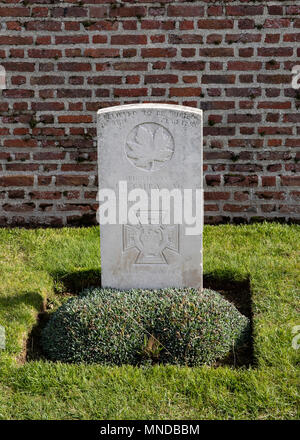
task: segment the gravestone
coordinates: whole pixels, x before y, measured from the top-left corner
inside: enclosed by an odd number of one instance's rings
[[[119,289],[142,288],[191,287],[202,288],[202,227],[203,223],[202,126],[202,111],[184,106],[163,104],[136,104],[112,107],[99,110],[97,123],[99,178],[100,200],[100,230],[102,287],[110,287]],[[170,197],[171,204],[161,202],[153,206],[150,202],[151,190],[180,192],[182,198],[173,203],[175,196]],[[194,228],[189,218],[185,219],[185,214],[192,211],[195,216],[197,206],[201,206],[196,215]],[[112,190],[115,196],[117,214],[112,210],[108,216],[108,203],[113,201]],[[145,199],[133,197],[142,189],[149,198],[149,204],[145,205]],[[108,224],[115,218],[117,224]],[[180,209],[182,209],[182,221],[180,221]],[[103,221],[104,214],[110,219]],[[141,203],[131,203],[133,199]]]

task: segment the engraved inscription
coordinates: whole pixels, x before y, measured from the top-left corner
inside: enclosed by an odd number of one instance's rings
[[[163,167],[172,157],[174,153],[174,140],[170,132],[166,128],[159,124],[155,123],[143,123],[134,127],[129,134],[126,141],[125,150],[127,159],[136,167],[145,171],[156,171]]]
[[[179,248],[179,225],[167,225],[159,224],[155,225],[151,224],[139,224],[137,225],[123,225],[123,251],[125,252],[134,248],[139,251],[134,264],[168,264],[167,258],[165,252],[166,248],[180,255]]]

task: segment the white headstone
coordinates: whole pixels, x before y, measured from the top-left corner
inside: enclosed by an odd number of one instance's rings
[[[102,109],[98,111],[98,149],[99,179],[100,199],[100,223],[111,222],[115,218],[117,224],[100,224],[101,260],[102,287],[110,287],[119,289],[142,288],[191,287],[202,288],[202,227],[203,223],[202,128],[202,111],[184,106],[163,104],[133,104]],[[170,205],[161,203],[157,205],[150,203],[151,193],[153,189],[179,192],[183,198],[177,198],[177,205],[173,204],[173,196]],[[116,212],[110,211],[110,220],[103,220],[108,214],[108,201],[112,201],[113,197],[103,195],[107,189],[114,192],[116,199]],[[195,220],[197,227],[186,217],[192,207],[194,217],[196,213],[196,199],[200,207]],[[144,198],[135,198],[141,188],[149,199],[147,206]],[[182,222],[178,218],[182,207]],[[192,193],[193,199],[187,199]]]

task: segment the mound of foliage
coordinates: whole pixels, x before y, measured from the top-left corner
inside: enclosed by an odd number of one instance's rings
[[[249,320],[218,293],[210,290],[199,291],[195,289],[175,289],[118,291],[111,289],[93,289],[84,291],[80,296],[71,298],[51,315],[50,319],[42,334],[42,346],[47,357],[55,361],[98,363],[112,365],[131,364],[136,365],[151,361],[192,366],[211,364],[225,357],[232,350],[245,342],[249,336]]]

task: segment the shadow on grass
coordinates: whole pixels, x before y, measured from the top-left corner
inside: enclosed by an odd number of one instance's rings
[[[46,305],[45,300],[41,294],[37,292],[34,291],[22,292],[14,296],[0,296],[0,310],[5,310],[8,314],[9,312],[12,320],[16,320],[21,319],[27,320],[28,312],[29,314],[28,308],[32,308],[38,312],[39,312],[37,323],[34,328],[38,326],[40,322],[39,315],[40,317],[41,311],[44,313]],[[24,343],[22,351],[19,354],[16,359],[19,364],[23,364],[27,360],[28,344],[32,337],[29,337]]]
[[[255,364],[252,333],[253,324],[252,313],[252,303],[249,278],[238,281],[234,279],[238,274],[229,271],[225,272],[216,272],[204,274],[203,280],[204,288],[215,290],[221,294],[225,299],[234,304],[237,309],[250,320],[251,336],[248,342],[237,350],[233,350],[228,357],[217,363],[217,366],[230,366],[235,368],[242,367],[248,367]],[[60,272],[56,272],[52,274],[55,284],[55,290],[58,295],[76,295],[86,288],[101,287],[101,270],[81,270],[72,273]],[[40,359],[44,358],[40,342],[41,332],[47,323],[49,318],[49,313],[46,309],[39,314],[37,323],[34,327],[28,339],[27,348],[27,361]]]
[[[17,295],[5,297],[1,296],[0,299],[0,309],[6,309],[4,310],[14,309],[20,305],[27,305],[32,307],[38,311],[42,310],[44,306],[44,299],[40,293],[36,292],[22,292]]]
[[[50,274],[54,280],[54,285],[55,293],[60,294],[75,294],[80,293],[83,289],[87,288],[96,287],[101,287],[101,269],[92,269],[90,270],[83,270],[72,272],[55,272]]]
[[[93,270],[82,270],[71,272],[67,272],[59,271],[51,273],[54,283],[54,291],[59,296],[73,296],[79,293],[86,288],[101,287],[101,271],[97,269]],[[41,337],[41,332],[48,322],[50,315],[49,311],[43,304],[36,310],[39,310],[38,318],[36,324],[32,329],[28,338],[26,346],[26,361],[44,359],[43,353],[40,341]]]
[[[250,320],[250,338],[247,343],[236,351],[232,350],[232,351],[227,358],[219,362],[218,365],[228,365],[236,367],[240,367],[244,366],[248,367],[252,365],[255,366],[256,362],[254,354],[253,335],[253,317],[252,300],[250,286],[250,278],[235,280],[234,278],[237,274],[230,271],[224,272],[216,272],[218,271],[204,274],[203,279],[204,288],[215,290],[221,294],[224,298],[230,302],[244,315]]]

